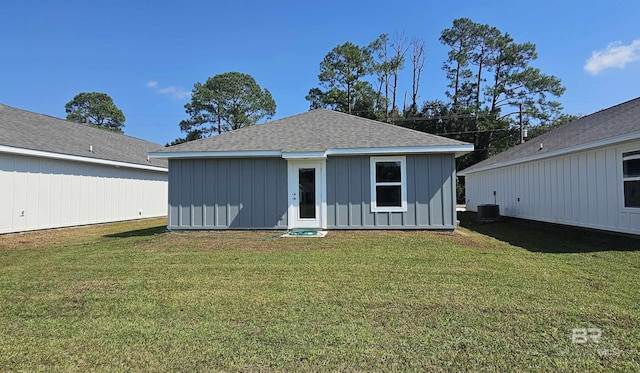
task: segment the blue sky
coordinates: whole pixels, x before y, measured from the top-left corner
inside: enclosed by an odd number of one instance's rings
[[[487,23],[509,33],[518,42],[530,41],[537,45],[539,57],[533,65],[561,79],[568,91],[559,99],[568,114],[587,114],[640,96],[640,2],[634,1],[463,1],[316,1],[154,1],[114,0],[97,2],[68,0],[52,1],[23,0],[0,3],[0,39],[2,43],[0,62],[0,103],[36,112],[65,118],[64,105],[80,92],[98,91],[108,93],[126,116],[125,134],[163,144],[183,135],[177,124],[187,117],[183,107],[194,84],[220,73],[238,71],[252,75],[261,86],[270,90],[277,104],[275,119],[307,111],[308,103],[304,98],[309,89],[318,85],[319,62],[332,48],[347,41],[364,46],[383,33],[394,34],[400,33],[426,41],[427,58],[421,84],[420,100],[443,99],[447,83],[441,68],[448,50],[437,41],[441,31],[451,26],[453,19],[467,16],[477,23]],[[401,97],[410,87],[410,69],[405,69],[406,76],[400,77]]]

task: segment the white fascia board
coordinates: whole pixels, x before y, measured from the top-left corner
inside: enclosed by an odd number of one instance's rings
[[[285,159],[326,159],[327,157],[327,153],[325,152],[283,152],[282,154],[282,158]]]
[[[191,152],[150,152],[148,157],[152,158],[226,158],[235,158],[258,157],[279,157],[283,155],[282,151],[276,150],[272,151],[213,151]]]
[[[63,160],[87,163],[106,165],[117,167],[122,167],[147,170],[164,172],[168,172],[167,168],[155,166],[150,166],[138,164],[116,161],[87,157],[57,153],[43,151],[12,147],[0,145],[0,153],[5,153],[37,157]]]
[[[473,151],[473,144],[466,145],[440,145],[416,147],[364,148],[330,149],[324,152],[285,152],[277,150],[259,151],[226,151],[178,152],[153,152],[149,153],[149,158],[165,158],[169,159],[190,158],[235,158],[258,157],[281,157],[284,159],[323,159],[330,155],[395,155],[425,153],[455,153],[456,157],[467,153]]]
[[[440,145],[416,147],[400,147],[378,148],[360,148],[338,149],[328,149],[326,153],[328,155],[383,155],[429,153],[455,153],[457,157],[468,153],[469,152],[473,151],[474,147],[471,143],[466,145]]]
[[[618,136],[597,141],[557,150],[542,154],[517,159],[505,162],[478,168],[469,172],[458,172],[459,177],[474,173],[486,171],[490,170],[539,160],[588,150],[597,148],[640,139],[640,132],[634,132],[634,133]],[[531,141],[535,141],[533,138]]]

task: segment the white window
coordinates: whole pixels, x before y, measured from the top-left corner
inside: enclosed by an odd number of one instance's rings
[[[371,185],[371,212],[407,212],[406,157],[402,156],[395,156],[393,157],[371,157],[370,163]]]
[[[631,152],[626,152],[622,154],[623,178],[623,185],[624,207],[627,208],[640,208],[640,151],[633,151]]]

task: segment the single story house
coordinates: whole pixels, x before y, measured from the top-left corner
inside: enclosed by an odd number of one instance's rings
[[[625,233],[640,234],[640,97],[571,122],[459,172],[465,178],[467,210],[477,211],[477,205],[498,203],[501,215]]]
[[[105,130],[23,110],[0,104],[0,234],[5,233],[118,221],[150,217],[165,216],[167,211],[167,164],[165,160],[148,159],[148,153],[163,146]]]
[[[289,117],[166,148],[150,154],[151,158],[167,158],[169,162],[169,199],[168,228],[174,230],[201,229],[283,229],[306,228],[339,229],[432,229],[453,230],[456,224],[455,195],[455,157],[473,151],[473,145],[384,123],[324,109],[318,109]]]

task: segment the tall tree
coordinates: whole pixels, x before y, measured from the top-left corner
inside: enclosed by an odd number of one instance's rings
[[[411,40],[412,54],[412,82],[411,101],[411,105],[409,109],[409,113],[405,113],[405,116],[410,115],[415,115],[418,110],[418,106],[417,101],[421,75],[424,68],[425,60],[425,45],[424,41],[415,38]]]
[[[548,100],[549,96],[559,96],[563,94],[564,88],[557,77],[543,74],[539,69],[529,66],[537,57],[536,46],[530,42],[516,43],[511,36],[489,25],[475,23],[468,18],[454,19],[452,28],[443,30],[440,38],[441,42],[450,48],[449,57],[444,66],[453,92],[448,93],[454,107],[468,107],[475,106],[475,111],[485,107],[494,115],[499,116],[502,106],[524,104],[530,116],[536,119],[544,120],[550,118],[550,112],[556,112],[559,107],[557,102]]]
[[[268,119],[274,115],[276,110],[276,104],[270,92],[266,89],[262,89],[250,75],[237,72],[227,72],[207,79],[205,83],[196,83],[192,91],[191,102],[185,105],[186,113],[190,115],[189,119],[180,122],[180,129],[188,134],[185,140],[200,137],[205,137],[217,132],[229,131],[256,124],[260,120],[266,117]]]
[[[550,99],[562,95],[565,89],[558,78],[544,74],[537,68],[530,66],[537,57],[535,45],[531,43],[516,43],[508,33],[503,33],[495,27],[476,23],[467,18],[453,20],[453,28],[443,30],[440,41],[450,47],[448,58],[443,67],[450,81],[449,86],[452,90],[447,93],[453,113],[464,113],[469,118],[460,132],[472,134],[476,150],[474,155],[464,158],[472,164],[516,144],[519,139],[519,129],[512,114],[524,115],[533,126],[548,122],[560,114],[561,104]],[[503,109],[508,106],[518,107],[517,111],[505,113]]]
[[[481,109],[483,78],[485,69],[491,69],[498,49],[501,42],[504,42],[504,38],[501,33],[497,28],[487,25],[472,23],[470,33],[473,48],[470,55],[470,60],[471,64],[477,66],[475,77],[475,82],[470,84],[475,90],[474,94],[475,100],[475,109]]]
[[[114,103],[113,99],[107,93],[93,92],[84,92],[78,94],[64,106],[67,114],[66,120],[84,124],[91,124],[114,132],[123,133],[122,129],[125,125],[125,117],[123,113]]]
[[[530,63],[537,58],[536,46],[531,43],[516,44],[509,35],[505,34],[498,44],[495,57],[492,62],[493,72],[493,85],[487,88],[487,94],[490,104],[490,112],[495,113],[500,113],[502,107],[509,105],[514,106],[523,104],[529,117],[539,120],[548,120],[559,113],[561,106],[557,101],[549,100],[549,96],[561,96],[565,90],[558,78],[554,76],[543,74],[540,69],[531,67]]]
[[[310,109],[322,107],[363,116],[370,116],[374,114],[376,93],[370,83],[363,78],[373,72],[373,60],[371,50],[367,47],[360,47],[349,42],[334,47],[325,57],[320,64],[320,72],[318,76],[320,87],[310,89],[309,94],[305,97],[310,103]],[[374,100],[370,100],[374,94]]]
[[[392,41],[391,46],[394,54],[390,60],[390,68],[392,81],[391,86],[392,93],[391,106],[391,110],[397,115],[398,111],[397,102],[397,89],[400,70],[403,69],[405,60],[405,55],[408,49],[408,38],[403,34],[397,34]]]
[[[443,68],[449,81],[447,95],[451,102],[454,110],[461,106],[465,107],[469,106],[469,97],[471,93],[468,80],[473,75],[468,66],[472,51],[474,47],[474,31],[476,24],[468,18],[454,19],[452,28],[443,30],[440,37],[441,43],[449,47],[448,58],[443,65]],[[467,102],[459,104],[463,100]]]
[[[372,69],[377,78],[378,87],[377,92],[380,97],[379,103],[375,110],[384,113],[385,118],[389,111],[389,91],[391,72],[392,69],[389,54],[389,39],[388,34],[381,34],[378,39],[369,44],[369,48],[374,58]],[[384,96],[382,93],[384,88]]]

